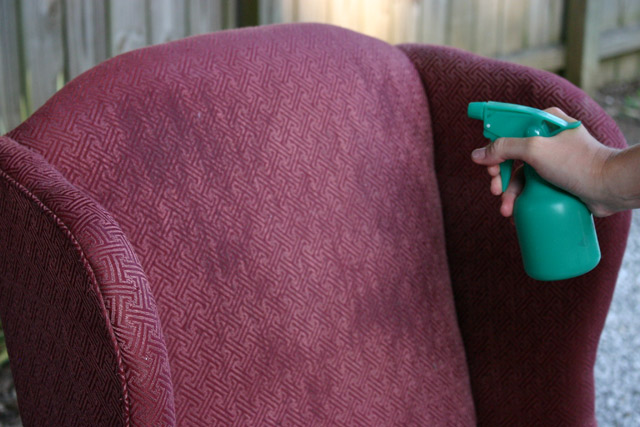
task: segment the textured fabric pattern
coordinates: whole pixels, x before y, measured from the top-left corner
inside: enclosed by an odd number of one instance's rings
[[[463,347],[456,321],[447,265],[439,196],[433,168],[433,150],[428,108],[418,73],[403,53],[382,42],[336,28],[312,25],[291,25],[218,33],[132,52],[103,63],[70,83],[10,136],[41,154],[69,180],[103,205],[121,226],[140,259],[156,301],[169,354],[177,423],[184,425],[474,425],[475,419]],[[130,342],[158,326],[145,316],[116,317],[107,306],[119,342]],[[129,387],[130,405],[147,398],[142,387]],[[147,378],[124,360],[132,381]],[[160,339],[149,343],[163,358]],[[123,345],[130,355],[136,357],[137,350]]]
[[[430,106],[433,125],[436,168],[443,207],[448,256],[459,322],[467,354],[479,425],[549,425],[580,426],[595,425],[593,371],[597,345],[609,306],[625,246],[630,217],[628,212],[595,221],[603,256],[601,263],[593,272],[576,279],[552,283],[538,282],[525,277],[513,225],[499,215],[499,200],[488,193],[489,179],[484,167],[472,165],[469,157],[472,149],[486,144],[480,122],[465,117],[468,102],[489,100],[524,104],[539,108],[557,106],[583,122],[593,135],[605,144],[616,147],[625,147],[624,139],[614,122],[585,94],[564,80],[552,74],[483,58],[454,49],[428,46],[406,45],[401,47],[415,64],[421,75]]]
[[[28,151],[7,138],[0,138],[0,301],[0,311],[10,353],[15,382],[19,395],[24,425],[67,425],[99,423],[106,425],[124,424],[125,406],[116,356],[110,333],[102,315],[102,302],[92,283],[91,271],[86,268],[86,261],[66,227],[43,203],[10,175],[16,174],[23,178],[33,166]]]
[[[99,425],[157,425],[174,423],[173,400],[168,361],[155,304],[144,273],[131,247],[119,227],[102,208],[71,185],[40,156],[4,136],[0,141],[0,173],[3,193],[0,199],[2,255],[0,259],[0,309],[7,338],[22,418],[26,425],[89,425],[97,421]]]

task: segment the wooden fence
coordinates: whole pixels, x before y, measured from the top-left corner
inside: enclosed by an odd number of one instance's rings
[[[414,42],[444,44],[458,47],[481,54],[565,74],[568,78],[589,91],[604,84],[616,81],[634,80],[640,78],[640,0],[332,0],[324,1],[302,0],[261,0],[260,5],[260,24],[286,21],[313,21],[331,23],[353,29],[393,43]]]
[[[478,53],[566,74],[568,78],[590,90],[599,85],[614,81],[640,78],[640,0],[101,0],[0,0],[0,134],[14,127],[41,105],[68,80],[105,59],[132,49],[202,33],[247,25],[310,21],[332,23],[383,39],[391,43],[414,42],[448,44]]]

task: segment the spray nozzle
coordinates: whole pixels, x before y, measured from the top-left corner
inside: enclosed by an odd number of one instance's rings
[[[484,116],[485,102],[471,102],[468,106],[468,117],[475,119],[482,120]]]
[[[562,131],[580,126],[581,122],[568,122],[556,116],[541,110],[521,105],[488,101],[490,102],[473,102],[469,103],[467,112],[469,117],[483,121],[483,135],[492,141],[502,137],[514,137],[519,138],[535,136],[550,137]],[[511,176],[513,160],[508,160],[500,164],[500,169],[502,181],[502,192],[506,190]]]

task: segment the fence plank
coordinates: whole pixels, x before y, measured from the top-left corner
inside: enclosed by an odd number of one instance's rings
[[[417,42],[419,39],[419,30],[420,8],[419,3],[414,0],[395,0],[392,5],[392,32],[388,41],[393,44],[412,42]]]
[[[601,11],[600,28],[602,36],[606,35],[611,30],[617,30],[620,12],[619,9],[618,0],[609,0],[606,5]],[[616,79],[617,69],[617,61],[600,58],[598,66],[597,86],[601,86]]]
[[[181,2],[173,0],[155,0],[147,2],[147,12],[150,16],[149,22],[150,26],[149,30],[150,34],[149,38],[150,44],[157,44],[185,37],[187,34],[185,26],[185,5]]]
[[[64,53],[62,31],[62,0],[51,0],[46,2],[37,0],[26,0],[21,2],[22,8],[22,27],[24,31],[25,60],[26,98],[27,111],[29,114],[37,109],[54,94],[64,81]]]
[[[0,93],[0,134],[3,134],[17,125],[21,122],[20,105],[21,100],[20,59],[18,37],[17,15],[16,6],[14,1],[0,1],[0,58],[3,58],[0,62]]]
[[[565,1],[549,0],[549,24],[548,29],[549,35],[548,44],[557,44],[563,42],[564,19]]]
[[[236,7],[234,7],[236,0],[222,0],[222,8],[221,12],[224,16],[223,29],[231,29],[236,27],[238,20],[238,16],[237,12]],[[252,3],[260,0],[248,0]],[[259,22],[259,18],[255,17],[255,22]],[[257,11],[257,5],[256,8]]]
[[[600,18],[601,4],[599,0],[569,0],[566,27],[567,25],[567,39],[566,43],[567,63],[566,72],[567,78],[575,84],[582,87],[588,92],[592,92],[595,88],[597,78],[600,26]]]
[[[549,36],[548,32],[549,22],[548,15],[549,17],[548,0],[529,0],[528,15],[527,47],[538,47],[546,45],[548,42]]]
[[[621,8],[623,12],[622,21],[622,26],[632,26],[640,23],[640,0],[624,0]]]
[[[601,31],[607,32],[606,31],[618,28],[621,17],[621,8],[618,0],[609,0],[606,5],[606,7],[603,7],[601,11],[600,27]]]
[[[467,0],[452,0],[449,15],[449,27],[448,31],[447,44],[467,50],[473,50],[475,34],[474,28],[475,26],[475,17],[477,12],[475,9],[476,4]]]
[[[578,74],[567,73],[571,79],[587,88],[615,80],[637,79],[640,69],[640,0],[527,0],[523,2],[512,0],[245,0],[241,3],[234,0],[120,0],[97,1],[71,0],[0,0],[0,131],[7,131],[50,97],[66,78],[71,78],[110,56],[150,44],[176,39],[187,35],[213,31],[236,26],[241,18],[239,8],[247,4],[260,9],[260,23],[303,21],[328,22],[371,35],[393,43],[418,42],[455,45],[484,55],[497,57],[555,71],[566,64]],[[585,11],[594,4],[602,8],[595,14]],[[580,14],[591,17],[581,24]],[[565,4],[571,15],[565,17]],[[564,45],[564,32],[570,42]]]
[[[298,0],[298,15],[296,20],[299,22],[328,22],[328,2],[312,0]]]
[[[107,58],[106,19],[105,2],[89,2],[82,0],[66,0],[65,13],[65,25],[67,48],[67,78],[71,79]]]
[[[273,18],[275,14],[276,4],[280,2],[273,0],[259,0],[259,11],[258,15],[259,21],[259,25],[267,25],[273,23]]]
[[[297,6],[298,0],[281,0],[282,5],[281,10],[281,14],[282,22],[294,22],[298,19],[297,10]]]
[[[618,65],[617,80],[628,81],[636,79],[640,76],[640,54],[631,54],[617,59]],[[623,0],[621,6],[620,4],[623,13],[622,16],[621,23],[624,29],[629,29],[634,27],[638,28],[640,23],[640,0]]]
[[[259,21],[258,15],[259,11],[258,0],[239,0],[231,1],[227,0],[222,6],[228,8],[230,2],[233,7],[227,11],[228,20],[225,24],[225,28],[229,28],[232,26],[241,27],[254,26],[258,25]],[[231,11],[236,14],[231,15]],[[236,6],[233,6],[234,2]]]
[[[566,64],[566,57],[565,48],[561,45],[551,45],[542,47],[526,49],[515,53],[497,57],[502,60],[545,70],[550,71],[557,72],[564,68]]]
[[[146,46],[148,43],[148,31],[146,13],[145,0],[110,0],[110,17],[109,21],[111,24],[110,32],[111,36],[111,55],[115,55]]]
[[[528,5],[526,1],[513,1],[505,0],[502,5],[502,13],[503,23],[501,27],[502,32],[499,38],[499,54],[504,55],[512,54],[524,48],[524,35],[527,30],[527,21],[525,18],[525,13]]]
[[[260,12],[259,20],[261,25],[266,25],[279,23],[294,22],[297,20],[295,10],[297,7],[297,0],[259,0]]]
[[[617,78],[617,65],[616,60],[604,60],[599,63],[598,72],[596,83],[597,87],[601,87],[616,80]]]
[[[361,25],[359,21],[360,11],[359,0],[328,0],[329,6],[328,21],[336,25],[354,30],[358,30]]]
[[[190,0],[189,14],[190,30],[190,34],[201,34],[210,32],[220,30],[225,28],[225,14],[223,11],[223,0]]]
[[[601,59],[606,59],[620,55],[632,53],[640,49],[640,25],[632,27],[627,27],[605,32],[600,35],[599,55]]]
[[[502,24],[499,12],[500,8],[500,0],[485,0],[478,4],[477,11],[477,22],[474,37],[474,51],[482,55],[489,56],[495,56],[498,52],[498,38],[499,30]]]
[[[448,9],[449,4],[447,0],[422,0],[421,5],[421,21],[422,29],[420,41],[425,43],[440,44],[445,44],[446,40]]]
[[[385,40],[388,40],[391,30],[391,18],[390,3],[385,0],[368,0],[368,1],[360,3],[360,13],[362,14],[360,31],[368,35]]]
[[[617,59],[618,65],[617,75],[616,76],[618,81],[631,81],[638,78],[640,76],[639,67],[639,54],[631,54]]]

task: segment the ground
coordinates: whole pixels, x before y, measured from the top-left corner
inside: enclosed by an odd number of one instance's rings
[[[20,419],[18,413],[16,395],[10,370],[9,365],[7,364],[0,368],[0,426],[8,426],[12,427],[21,425]]]
[[[613,300],[600,343],[595,369],[596,389],[596,413],[600,426],[640,426],[640,209],[634,213],[632,228],[625,256]],[[596,101],[615,119],[630,145],[640,144],[640,81],[633,84],[620,84],[603,88],[595,97]],[[0,368],[0,426],[21,426],[17,408],[16,395],[9,366],[6,364]]]
[[[600,426],[640,426],[640,211],[635,209],[628,243],[613,299],[598,350],[595,370],[596,392],[596,414]],[[616,121],[623,132],[629,145],[640,144],[640,81],[633,84],[612,86],[601,90],[596,99]]]
[[[612,85],[601,89],[594,98],[616,122],[625,136],[629,145],[634,145],[640,143],[640,81],[632,83]]]

